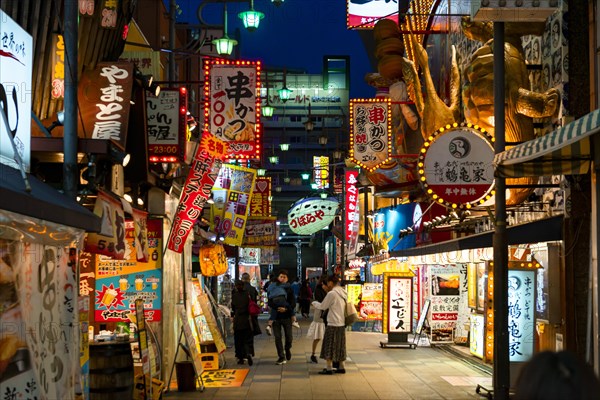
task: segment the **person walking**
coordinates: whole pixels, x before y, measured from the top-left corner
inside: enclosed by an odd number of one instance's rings
[[[301,285],[299,292],[299,299],[300,309],[301,315],[305,318],[309,318],[309,313],[311,301],[313,294],[308,281],[304,280]]]
[[[313,305],[315,309],[324,310],[328,310],[326,319],[327,321],[321,349],[320,358],[326,359],[326,368],[319,372],[319,374],[330,375],[334,374],[333,367],[334,362],[340,363],[334,373],[345,373],[346,348],[345,321],[344,313],[347,300],[347,291],[339,285],[339,278],[335,275],[327,277],[327,284],[329,291],[322,302],[314,301]]]
[[[325,311],[315,309],[313,315],[313,320],[310,325],[307,332],[307,338],[313,339],[312,346],[312,353],[310,359],[312,363],[318,363],[316,355],[315,355],[318,343],[323,339],[325,330],[325,323],[323,318]],[[327,285],[327,275],[323,274],[319,280],[315,287],[314,296],[315,301],[322,302],[326,296],[328,288]]]
[[[296,305],[295,297],[292,289],[288,286],[286,286],[286,302],[277,306],[275,310],[276,312],[275,318],[272,323],[272,326],[278,357],[276,364],[281,365],[292,359],[291,351],[293,338],[292,331],[292,318],[295,314],[294,310]],[[279,273],[278,280],[284,287],[288,281],[288,274],[286,270],[280,270]],[[282,330],[285,337],[285,348],[282,339]]]
[[[244,282],[240,280],[235,282],[235,288],[233,293],[231,302],[234,336],[234,341],[235,355],[238,360],[237,364],[244,364],[245,358],[248,362],[248,365],[253,365],[252,353],[254,344],[254,337],[251,317],[248,310],[250,295],[244,288]]]

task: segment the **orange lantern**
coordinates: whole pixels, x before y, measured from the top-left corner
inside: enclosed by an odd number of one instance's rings
[[[199,248],[199,259],[202,276],[217,276],[225,273],[228,268],[225,249],[222,244],[206,243]]]

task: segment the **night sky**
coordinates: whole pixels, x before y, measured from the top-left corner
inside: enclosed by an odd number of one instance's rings
[[[239,31],[241,58],[262,61],[266,68],[286,68],[290,71],[295,70],[304,70],[311,75],[323,72],[323,55],[350,56],[350,98],[374,97],[375,90],[364,82],[365,73],[378,72],[371,64],[361,36],[365,36],[368,43],[372,41],[371,31],[349,31],[346,27],[346,3],[342,0],[287,0],[278,8],[268,0],[254,0],[254,9],[266,15],[255,32],[247,32],[237,14],[241,11],[249,10],[249,1],[228,0],[227,4],[228,14],[228,35],[232,38],[236,38],[236,31]],[[191,24],[199,24],[197,9],[201,0],[178,0],[177,3],[181,10],[177,20]],[[223,25],[223,3],[219,2],[204,7],[202,14],[205,24]],[[169,0],[165,0],[168,9]]]

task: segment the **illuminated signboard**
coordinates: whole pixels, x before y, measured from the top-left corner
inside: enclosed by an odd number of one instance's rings
[[[20,167],[15,160],[15,150],[21,159],[23,167],[27,173],[30,169],[30,151],[32,96],[32,67],[34,51],[32,37],[4,12],[0,10],[0,34],[3,39],[0,50],[0,85],[5,96],[2,106],[8,127],[0,120],[0,162],[17,169]]]
[[[236,159],[258,159],[260,155],[261,144],[260,107],[260,96],[258,96],[260,84],[261,63],[237,60],[207,59],[204,63],[205,85],[204,89],[205,103],[205,119],[204,130],[229,144],[227,158]]]
[[[150,162],[158,163],[180,162],[184,160],[185,146],[186,127],[187,111],[187,91],[185,87],[178,89],[162,89],[157,97],[149,95],[146,98],[148,141],[148,152]]]
[[[508,275],[508,318],[509,340],[509,356],[511,362],[525,362],[529,360],[533,354],[534,350],[535,324],[535,270],[509,270]]]
[[[413,300],[412,273],[384,273],[384,303],[383,308],[384,312],[383,319],[383,325],[384,333],[408,333],[412,331],[412,310]]]
[[[333,198],[308,197],[296,201],[288,211],[288,221],[290,229],[295,233],[301,235],[309,235],[318,231],[328,226],[334,219],[339,204],[337,200]]]
[[[372,99],[350,99],[350,159],[358,165],[372,172],[390,159],[391,151],[391,100],[387,98],[376,98]]]
[[[329,188],[329,157],[325,156],[313,156],[313,180],[316,185],[316,189],[325,189]]]
[[[397,1],[366,0],[359,1],[353,0],[347,0],[347,29],[372,29],[377,21],[384,18],[392,20],[397,24],[399,8]]]
[[[494,151],[491,140],[491,136],[484,130],[475,125],[463,123],[459,124],[455,123],[438,130],[426,140],[421,150],[418,164],[420,180],[429,196],[438,203],[452,209],[461,208],[470,208],[474,205],[481,204],[492,198],[494,181],[492,161],[494,157]]]

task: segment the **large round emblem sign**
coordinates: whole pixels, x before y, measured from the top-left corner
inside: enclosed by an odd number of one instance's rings
[[[339,204],[337,200],[333,198],[308,197],[296,201],[288,211],[288,223],[291,230],[298,235],[309,235],[318,231],[328,226],[334,219]]]
[[[494,184],[493,167],[494,150],[492,144],[491,136],[484,130],[475,125],[465,123],[459,124],[455,123],[439,129],[425,142],[420,154],[418,163],[420,179],[428,195],[437,202],[451,208],[469,208],[474,205],[483,203],[492,197]]]

